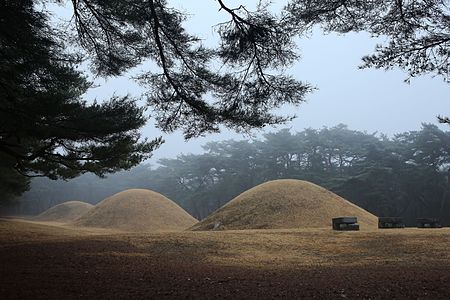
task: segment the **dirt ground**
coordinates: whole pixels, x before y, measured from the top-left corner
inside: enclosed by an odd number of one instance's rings
[[[380,230],[365,232],[334,232],[328,229],[235,231],[223,232],[174,232],[143,234],[75,229],[56,223],[48,224],[0,219],[0,299],[28,299],[115,298],[138,299],[271,299],[275,298],[302,299],[450,299],[450,229],[430,230],[411,229],[397,230]]]

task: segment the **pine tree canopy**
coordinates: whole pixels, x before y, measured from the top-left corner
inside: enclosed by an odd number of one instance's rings
[[[373,0],[365,1],[353,0],[349,1],[341,0],[322,1],[318,0],[292,0],[286,7],[289,23],[293,24],[298,33],[302,34],[310,30],[315,25],[319,25],[327,32],[335,32],[344,33],[365,31],[376,37],[387,37],[386,43],[376,46],[375,53],[363,57],[362,69],[371,67],[389,69],[396,67],[401,68],[408,72],[409,76],[413,77],[427,73],[440,76],[446,81],[450,81],[450,68],[449,64],[450,44],[450,2],[441,0],[436,1],[420,0]]]
[[[374,53],[363,58],[363,67],[387,68],[402,67],[412,76],[429,73],[449,79],[450,14],[448,1],[422,1],[290,0],[280,12],[271,11],[269,2],[260,1],[255,10],[248,10],[244,5],[232,7],[224,0],[211,0],[207,4],[214,13],[227,15],[228,21],[215,25],[220,39],[217,47],[209,48],[193,33],[187,31],[184,24],[188,14],[173,8],[167,0],[5,0],[0,2],[0,152],[16,172],[29,176],[47,176],[51,178],[70,178],[89,171],[100,175],[132,167],[148,157],[162,142],[160,138],[150,141],[141,139],[139,131],[146,121],[143,108],[132,97],[116,97],[96,103],[87,103],[82,97],[91,85],[80,63],[87,62],[95,76],[106,77],[121,75],[144,62],[151,61],[153,65],[135,78],[144,88],[144,97],[158,128],[168,133],[181,129],[187,139],[218,131],[223,126],[239,132],[285,122],[294,116],[275,115],[274,111],[285,104],[300,105],[314,88],[288,74],[286,70],[299,58],[294,39],[307,33],[317,24],[327,31],[341,32],[364,31],[387,38],[386,44],[377,46]],[[68,26],[63,30],[50,20],[50,12],[45,9],[48,3],[70,6],[73,15]]]
[[[213,12],[228,15],[229,21],[214,26],[220,37],[219,46],[213,49],[205,47],[197,36],[186,31],[183,24],[188,14],[171,7],[170,2],[163,0],[138,1],[134,0],[72,0],[74,15],[73,22],[78,34],[76,40],[90,55],[93,67],[98,74],[115,75],[148,59],[156,63],[159,69],[145,71],[139,78],[140,82],[146,89],[147,102],[154,111],[158,127],[167,132],[182,128],[187,138],[219,130],[219,124],[240,131],[286,122],[291,116],[275,116],[273,110],[287,103],[297,105],[303,102],[306,94],[312,90],[310,85],[303,83],[288,75],[283,71],[299,58],[293,38],[309,33],[314,26],[320,26],[327,32],[343,33],[365,31],[376,37],[384,37],[387,43],[377,46],[374,53],[363,57],[362,68],[402,68],[408,72],[409,78],[423,74],[437,75],[449,81],[450,21],[449,1],[385,0],[360,1],[356,0],[289,0],[279,13],[270,9],[270,1],[259,1],[256,10],[250,11],[243,5],[230,7],[226,0],[212,0],[207,4]]]
[[[12,166],[11,177],[16,172],[28,176],[46,176],[52,178],[71,178],[88,171],[100,175],[122,169],[128,169],[148,157],[153,149],[160,143],[160,138],[150,142],[140,139],[139,128],[146,123],[142,108],[138,107],[135,100],[128,97],[115,97],[101,103],[87,104],[82,98],[90,84],[77,68],[81,58],[77,55],[68,52],[59,36],[63,34],[48,26],[47,15],[36,11],[33,1],[2,1],[0,9],[0,153],[2,157],[2,166]]]

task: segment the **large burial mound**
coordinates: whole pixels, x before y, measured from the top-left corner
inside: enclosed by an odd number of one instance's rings
[[[43,221],[66,222],[72,221],[80,217],[86,213],[94,207],[94,206],[88,203],[77,201],[69,201],[57,205],[50,208],[34,218],[34,220]]]
[[[142,189],[130,189],[116,194],[103,200],[98,204],[89,212],[76,221],[74,224],[80,226],[106,228],[127,231],[161,231],[184,230],[195,224],[198,221],[171,200],[160,194],[153,191]]]
[[[222,229],[229,230],[254,229],[312,228],[331,227],[331,218],[343,216],[356,216],[362,229],[377,228],[377,217],[333,193],[319,186],[309,182],[289,179],[290,180],[277,180],[264,183],[253,188],[241,194],[190,229],[195,230],[203,230]]]

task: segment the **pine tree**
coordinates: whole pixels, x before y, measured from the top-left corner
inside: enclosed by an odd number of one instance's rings
[[[138,107],[135,100],[128,97],[116,97],[101,103],[88,104],[82,98],[90,84],[77,68],[81,58],[72,53],[68,53],[61,39],[56,39],[59,33],[54,29],[49,27],[46,14],[36,11],[33,1],[28,0],[2,1],[0,7],[0,153],[8,162],[7,166],[26,176],[46,176],[53,179],[60,178],[71,178],[85,172],[92,172],[100,176],[106,173],[130,168],[149,156],[152,150],[160,143],[160,139],[149,142],[140,140],[138,129],[144,125],[146,120],[142,108]]]

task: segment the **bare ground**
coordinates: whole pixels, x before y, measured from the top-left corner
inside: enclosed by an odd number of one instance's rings
[[[185,299],[252,298],[265,299],[275,298],[360,299],[450,299],[450,230],[421,230],[417,229],[338,233],[327,229],[311,230],[272,230],[221,232],[194,232],[142,234],[75,229],[56,224],[49,225],[11,220],[0,222],[0,299],[32,299],[108,298]]]

